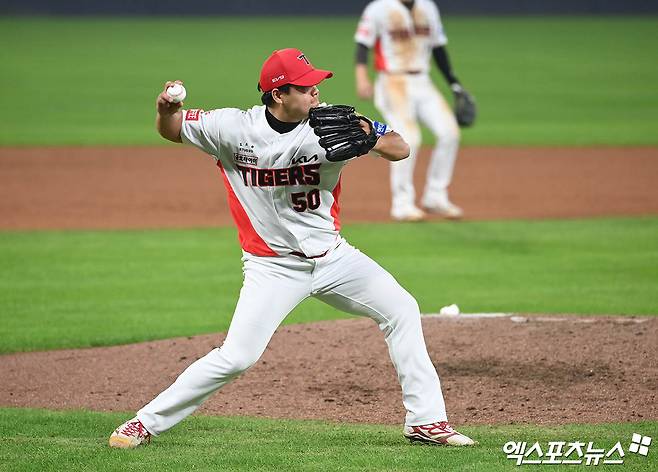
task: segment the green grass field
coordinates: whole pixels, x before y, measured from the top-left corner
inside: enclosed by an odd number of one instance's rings
[[[607,452],[619,440],[626,452],[623,465],[598,465],[594,470],[657,470],[658,456],[652,450],[647,457],[627,452],[633,432],[655,437],[658,432],[658,423],[648,422],[607,425],[573,425],[556,427],[518,426],[475,426],[464,428],[464,432],[478,439],[479,446],[467,450],[408,445],[397,426],[354,425],[307,421],[271,420],[247,418],[224,418],[194,417],[183,422],[176,428],[156,439],[146,448],[131,451],[111,450],[105,445],[109,434],[117,425],[126,419],[127,415],[80,412],[54,412],[24,409],[0,409],[0,470],[25,471],[111,471],[132,469],[177,471],[212,470],[286,471],[291,470],[355,471],[373,470],[408,471],[478,471],[518,470],[514,460],[507,459],[501,448],[508,441],[539,442],[544,451],[549,441],[590,442]],[[576,466],[525,465],[533,470],[570,470]]]
[[[365,115],[378,116],[371,103],[357,101],[353,87],[353,35],[357,18],[188,18],[182,19],[0,18],[2,85],[11,92],[2,100],[6,111],[0,117],[0,147],[52,145],[149,145],[165,143],[153,130],[154,100],[165,79],[182,78],[188,89],[187,108],[247,107],[260,101],[256,83],[261,62],[276,48],[299,47],[320,67],[332,69],[336,75],[320,87],[326,102],[355,104]],[[0,232],[0,353],[116,344],[226,330],[241,286],[240,253],[233,228],[199,230]],[[130,414],[0,408],[0,471],[229,470],[301,470],[490,471],[519,469],[500,450],[506,441],[591,441],[606,449],[621,440],[626,451],[632,432],[652,436],[655,442],[647,458],[628,453],[623,466],[596,466],[596,470],[657,470],[658,422],[551,427],[530,425],[475,426],[460,428],[480,441],[480,447],[465,450],[408,446],[397,427],[235,418],[192,417],[148,447],[133,451],[110,450],[106,445],[108,434]],[[655,17],[564,17],[474,18],[444,17],[450,41],[449,50],[457,75],[477,99],[480,111],[477,126],[462,133],[466,145],[658,145],[658,69],[654,52],[658,47]],[[459,224],[391,225],[356,225],[345,228],[344,235],[389,270],[417,297],[424,312],[432,312],[449,303],[458,303],[464,311],[658,315],[658,217],[554,221],[467,222]],[[347,316],[311,299],[296,309],[286,322],[297,323]],[[534,469],[556,470],[556,466],[529,466]],[[435,69],[436,84],[447,90]]]
[[[0,352],[105,345],[227,330],[242,281],[240,254],[233,228],[194,230],[0,233]],[[558,221],[466,222],[459,224],[391,225],[387,224],[347,226],[345,236],[395,275],[418,299],[423,312],[436,312],[442,306],[457,302],[464,312],[493,311],[551,313],[658,314],[658,238],[658,217]],[[348,316],[317,301],[305,301],[286,321],[294,323]]]
[[[131,144],[163,144],[153,129],[154,99],[166,79],[181,78],[188,87],[187,107],[213,108],[230,106],[247,107],[260,101],[256,86],[260,64],[274,49],[294,46],[303,49],[317,66],[333,69],[337,75],[322,86],[323,98],[332,103],[355,103],[363,113],[377,116],[371,104],[356,100],[353,83],[353,36],[357,18],[277,18],[245,19],[233,18],[139,19],[45,19],[1,18],[0,42],[12,45],[2,50],[2,84],[12,91],[3,101],[7,112],[0,117],[0,145]],[[463,143],[483,145],[658,145],[658,66],[655,60],[658,38],[655,18],[603,17],[551,17],[489,18],[447,17],[443,19],[450,39],[449,49],[457,75],[478,100],[480,115],[477,126],[463,132]],[[446,90],[436,71],[437,83]]]

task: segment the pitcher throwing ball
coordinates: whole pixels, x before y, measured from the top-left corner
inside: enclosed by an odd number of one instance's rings
[[[156,127],[163,137],[174,142],[194,145],[214,158],[227,190],[230,210],[237,226],[243,253],[244,282],[224,344],[193,363],[165,390],[112,433],[109,442],[112,447],[133,448],[168,430],[193,412],[216,391],[245,371],[259,359],[275,331],[290,311],[307,297],[314,297],[344,312],[370,317],[376,322],[383,333],[401,385],[406,415],[404,435],[412,440],[459,446],[475,444],[471,439],[453,430],[448,424],[439,378],[426,350],[417,302],[388,272],[340,236],[339,203],[341,169],[349,160],[371,151],[390,161],[404,160],[409,154],[409,147],[398,134],[355,114],[351,106],[320,107],[318,84],[332,76],[331,72],[314,68],[306,56],[298,49],[282,49],[274,52],[263,64],[259,82],[263,105],[248,109],[182,110],[182,103],[176,103],[163,91],[175,82],[167,82],[157,101]]]

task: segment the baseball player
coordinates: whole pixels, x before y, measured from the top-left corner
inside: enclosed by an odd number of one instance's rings
[[[439,214],[450,219],[462,218],[463,211],[448,199],[448,191],[458,150],[460,135],[458,123],[452,110],[433,84],[430,77],[430,57],[433,56],[441,72],[450,85],[457,103],[468,104],[469,115],[462,124],[469,125],[474,121],[475,105],[471,97],[464,90],[452,71],[446,48],[447,40],[436,4],[430,0],[374,0],[367,5],[360,19],[355,36],[357,45],[355,73],[357,94],[360,98],[369,99],[374,95],[375,105],[389,125],[400,133],[411,147],[411,156],[404,161],[391,163],[391,187],[392,197],[391,218],[402,221],[418,221],[424,219],[425,213],[415,203],[413,176],[416,155],[421,142],[421,135],[418,120],[427,126],[439,141],[432,154],[421,204],[428,212]],[[374,88],[369,78],[367,62],[370,48],[375,51],[375,67],[378,73]]]
[[[299,49],[283,49],[274,52],[263,64],[259,81],[263,105],[245,110],[224,108],[207,111],[195,109],[184,110],[167,95],[166,88],[175,82],[168,82],[157,98],[156,127],[163,137],[174,142],[190,144],[209,154],[215,161],[227,190],[230,210],[237,226],[243,253],[244,281],[224,344],[193,363],[165,390],[112,433],[109,442],[112,447],[133,448],[168,430],[193,412],[216,391],[245,371],[259,359],[276,329],[291,310],[306,298],[313,297],[346,312],[369,317],[376,322],[383,333],[402,388],[406,416],[404,435],[412,440],[459,446],[475,444],[470,438],[453,430],[448,423],[439,378],[426,349],[417,302],[388,272],[340,236],[339,200],[342,168],[350,159],[369,150],[392,162],[408,157],[409,148],[399,134],[388,130],[378,136],[368,119],[356,116],[344,106],[332,115],[334,107],[320,108],[318,84],[332,76],[332,72],[315,68]]]

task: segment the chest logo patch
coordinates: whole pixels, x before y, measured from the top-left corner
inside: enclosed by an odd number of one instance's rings
[[[300,156],[294,157],[290,160],[291,165],[304,164],[306,164],[318,161],[319,159],[317,154],[314,155],[309,157],[304,155]]]
[[[241,164],[253,166],[257,166],[258,162],[258,158],[254,152],[254,146],[246,142],[240,142],[237,151],[233,154],[235,162]]]

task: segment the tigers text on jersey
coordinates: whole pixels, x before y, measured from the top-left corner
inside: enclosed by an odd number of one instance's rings
[[[182,140],[199,148],[214,157],[222,173],[232,216],[238,228],[240,242],[244,251],[257,256],[269,256],[289,254],[296,251],[310,257],[323,254],[337,243],[340,226],[339,217],[340,171],[346,162],[331,162],[325,159],[325,151],[318,143],[318,138],[306,119],[290,132],[281,134],[271,128],[265,116],[265,106],[255,106],[245,111],[233,108],[209,110],[183,110]]]
[[[368,4],[362,15],[355,34],[355,41],[370,48],[374,47],[375,55],[375,66],[378,71],[393,73],[418,72],[429,72],[432,48],[447,44],[447,38],[444,32],[439,13],[438,8],[432,0],[416,0],[411,11],[399,0],[375,0]]]

